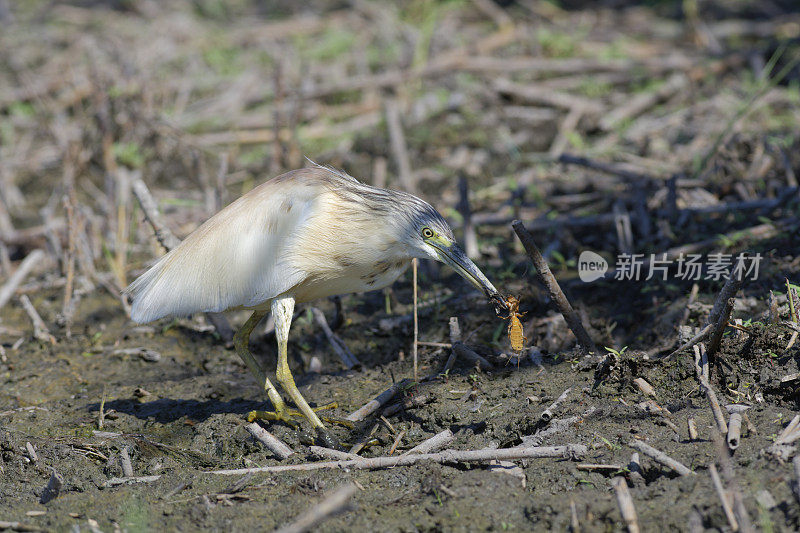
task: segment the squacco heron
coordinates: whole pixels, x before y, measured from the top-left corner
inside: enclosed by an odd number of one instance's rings
[[[258,186],[214,215],[125,289],[132,299],[131,320],[142,323],[168,316],[183,316],[202,311],[250,310],[254,312],[233,338],[237,353],[264,388],[275,412],[260,412],[262,418],[296,424],[292,417],[303,416],[310,422],[323,444],[335,447],[335,442],[314,410],[308,404],[296,386],[287,361],[287,342],[295,304],[330,296],[375,290],[391,285],[407,268],[413,258],[428,258],[444,262],[495,302],[500,301],[497,290],[459,247],[447,222],[430,204],[410,194],[366,185],[345,173],[317,165],[283,174]],[[300,412],[288,408],[263,368],[249,350],[249,334],[270,309],[273,314],[278,347],[277,380]]]

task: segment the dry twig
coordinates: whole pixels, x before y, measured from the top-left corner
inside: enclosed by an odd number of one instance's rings
[[[44,251],[40,249],[36,249],[29,253],[20,264],[15,272],[10,276],[6,282],[0,289],[0,309],[2,309],[5,305],[13,296],[17,289],[34,268],[44,259],[45,255]]]
[[[252,436],[266,447],[281,460],[286,459],[294,453],[292,449],[269,432],[263,428],[256,422],[251,422],[244,427]]]
[[[406,379],[394,384],[386,390],[357,410],[346,417],[346,420],[353,422],[357,422],[363,420],[368,416],[376,411],[391,400],[399,392],[403,390],[411,384],[411,381]]]
[[[564,458],[571,459],[578,458],[586,454],[588,450],[586,446],[578,444],[569,444],[564,446],[542,447],[531,447],[458,451],[460,450],[446,450],[437,453],[401,455],[388,457],[362,458],[355,460],[332,461],[291,465],[238,469],[208,471],[204,474],[229,475],[239,475],[254,472],[273,473],[291,471],[310,471],[322,469],[343,468],[358,470],[369,470],[391,468],[427,462],[446,463],[475,462],[484,462],[494,460],[506,460],[542,458]]]
[[[627,483],[623,477],[619,476],[612,479],[612,484],[615,490],[618,506],[629,533],[637,533],[640,531],[637,514],[635,508]]]
[[[55,339],[51,334],[49,330],[28,297],[29,296],[22,294],[19,299],[22,306],[30,318],[34,328],[34,337],[38,340],[52,344],[56,343]]]
[[[452,442],[454,438],[453,432],[449,429],[446,429],[441,432],[426,440],[404,453],[407,454],[422,454],[431,453],[446,446]]]
[[[686,466],[657,449],[639,440],[635,440],[629,445],[655,460],[657,462],[673,470],[677,473],[683,476],[692,475],[696,474]]]
[[[562,402],[564,401],[571,390],[571,388],[568,388],[562,392],[562,393],[550,406],[541,413],[540,418],[542,421],[546,423],[551,421],[553,417],[555,411]]]
[[[316,307],[311,307],[312,313],[317,323],[323,331],[334,351],[348,370],[357,366],[361,366],[360,362],[347,347],[338,335],[333,332],[328,324],[323,312]]]
[[[573,309],[551,272],[547,263],[535,243],[531,234],[527,231],[522,223],[517,220],[512,223],[513,228],[534,264],[536,268],[538,277],[547,288],[551,298],[553,300],[583,349],[589,352],[596,352],[596,347],[584,328],[579,316]]]
[[[357,490],[357,486],[353,483],[347,483],[338,487],[325,495],[322,501],[315,504],[301,515],[292,523],[278,529],[275,533],[301,533],[312,529],[326,519],[340,512],[346,508],[350,500]]]

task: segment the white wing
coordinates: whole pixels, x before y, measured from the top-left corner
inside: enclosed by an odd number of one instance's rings
[[[305,279],[306,274],[293,266],[289,250],[298,231],[313,213],[321,194],[319,185],[303,179],[302,170],[266,182],[235,201],[208,220],[131,284],[126,290],[132,297],[131,319],[143,323],[167,316],[182,316],[201,311],[221,311],[238,307],[255,307],[287,291]]]

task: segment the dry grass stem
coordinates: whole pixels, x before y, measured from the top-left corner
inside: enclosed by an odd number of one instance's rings
[[[638,533],[640,530],[638,522],[638,518],[633,501],[628,488],[627,483],[623,477],[619,476],[612,479],[612,484],[615,490],[618,506],[629,533]]]
[[[568,395],[572,388],[568,388],[562,392],[556,400],[552,402],[552,404],[541,413],[540,418],[543,422],[547,423],[552,420],[555,412],[561,403],[565,401]]]
[[[16,291],[22,283],[33,270],[37,266],[41,263],[45,256],[44,250],[37,249],[29,253],[14,272],[0,288],[0,310],[4,307],[13,296]]]
[[[695,475],[695,472],[692,471],[686,466],[657,449],[641,441],[635,440],[629,445],[633,448],[650,457],[657,462],[671,469],[682,476]]]
[[[407,451],[405,454],[424,454],[431,453],[448,445],[454,440],[454,434],[450,429],[446,429],[440,432]]]
[[[292,449],[269,432],[263,428],[256,422],[251,422],[246,425],[245,428],[255,439],[261,443],[277,457],[282,460],[286,459],[295,453]]]
[[[520,221],[514,221],[512,226],[536,268],[538,277],[547,288],[552,299],[575,335],[581,347],[588,352],[596,352],[596,347],[586,331],[579,316],[573,309],[551,272],[549,266],[536,245],[532,236]]]
[[[353,422],[358,422],[362,420],[379,409],[390,401],[396,395],[412,383],[408,380],[403,380],[394,384],[386,390],[357,410],[347,416],[346,420]]]
[[[266,467],[208,471],[204,474],[229,475],[239,475],[251,473],[273,473],[291,471],[310,471],[322,469],[343,468],[358,470],[370,470],[399,467],[428,462],[443,463],[455,463],[484,462],[494,460],[514,460],[540,458],[559,458],[574,459],[585,455],[588,451],[586,446],[578,444],[569,444],[564,446],[542,447],[531,447],[458,451],[460,450],[446,450],[437,453],[419,454],[406,454],[389,457],[362,458],[355,460],[335,461]]]
[[[354,483],[347,483],[340,486],[326,494],[321,502],[319,502],[299,516],[294,522],[278,529],[275,533],[301,533],[311,530],[328,518],[343,511],[347,506],[349,501],[358,489]]]
[[[714,464],[709,464],[709,472],[711,476],[714,488],[718,495],[720,500],[726,517],[733,532],[740,530],[732,508],[731,501],[732,499],[723,486],[722,482],[716,467]]]
[[[28,297],[29,296],[22,294],[19,299],[23,308],[30,318],[34,328],[34,336],[37,340],[51,344],[55,344],[56,340],[50,332],[46,325]]]

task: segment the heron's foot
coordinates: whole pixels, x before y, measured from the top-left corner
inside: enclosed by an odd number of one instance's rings
[[[320,415],[320,419],[325,423],[338,425],[350,429],[355,428],[354,423],[346,419],[339,418]],[[334,401],[312,409],[315,413],[319,413],[320,411],[334,409],[338,407],[338,403]]]
[[[255,420],[263,420],[284,422],[297,430],[299,426],[298,420],[306,418],[302,412],[296,409],[288,408],[283,406],[273,411],[261,411],[255,410],[248,413],[247,418],[248,422],[252,422]],[[353,429],[354,425],[351,421],[333,417],[321,416],[320,419],[329,424],[334,424]],[[316,412],[338,408],[338,402],[331,402],[330,403],[311,409]]]
[[[252,422],[256,420],[262,420],[283,422],[296,429],[300,427],[298,419],[302,419],[306,418],[299,411],[288,409],[284,406],[280,406],[274,411],[265,411],[255,410],[248,413],[246,418],[248,422]]]

